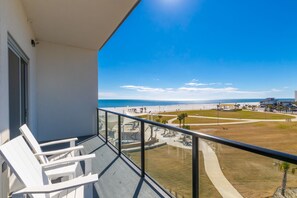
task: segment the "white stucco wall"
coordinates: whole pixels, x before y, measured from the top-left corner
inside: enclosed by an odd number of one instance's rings
[[[96,133],[96,126],[97,88],[97,51],[53,44],[41,41],[35,48],[31,46],[30,40],[34,38],[34,34],[22,5],[22,0],[0,0],[0,145],[9,139],[9,98],[8,75],[8,51],[7,36],[9,32],[20,47],[29,58],[29,102],[28,106],[29,118],[28,124],[35,136],[40,140],[61,139],[59,138],[89,135]],[[0,155],[0,198],[6,198],[8,181],[7,176],[7,171],[2,175],[1,167],[3,160]]]
[[[34,36],[33,32],[30,25],[27,21],[26,13],[23,8],[20,0],[0,0],[0,145],[9,139],[9,117],[8,72],[8,58],[7,31],[11,34],[17,43],[30,59],[29,66],[29,114],[30,112],[29,121],[29,125],[35,133],[36,125],[35,84],[35,79],[36,57],[35,59],[36,49],[31,46],[30,41]],[[0,192],[0,197],[6,197],[7,191],[7,176],[1,175],[2,171],[0,170]],[[3,161],[0,156],[0,169]],[[7,174],[7,171],[4,173]]]
[[[69,137],[74,137],[96,134],[96,123],[97,91],[97,51],[55,44],[41,41],[37,48],[37,99],[37,115],[38,119],[37,136],[40,141],[59,139]]]

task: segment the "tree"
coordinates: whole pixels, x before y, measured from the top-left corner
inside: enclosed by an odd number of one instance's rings
[[[159,120],[161,120],[163,116],[162,115],[158,115]]]
[[[292,168],[291,167],[291,165],[287,162],[279,162],[278,164],[277,162],[280,172],[281,170],[284,174],[283,175],[281,189],[281,195],[285,197],[285,193],[287,182],[287,176],[289,169],[290,171],[290,167],[291,169],[292,174],[295,174],[295,171],[297,168]]]
[[[269,111],[272,112],[273,110],[273,105],[269,104],[268,106],[267,104],[267,110],[265,111]]]
[[[279,164],[279,169],[284,172],[282,182],[281,191],[281,195],[285,196],[285,193],[287,181],[287,175],[288,171],[290,168],[290,164],[286,162],[283,162]]]
[[[183,115],[181,114],[180,113],[177,117],[177,118],[179,122],[179,126],[181,129],[181,124],[183,119]]]
[[[188,118],[188,114],[187,113],[183,113],[181,114],[183,118],[182,120],[183,122],[183,126],[185,126],[185,120],[187,116]]]
[[[165,120],[160,121],[164,124],[167,124],[168,122],[169,121],[165,119]]]
[[[282,112],[284,107],[282,105],[278,104],[277,103],[277,107],[276,107],[279,112]]]

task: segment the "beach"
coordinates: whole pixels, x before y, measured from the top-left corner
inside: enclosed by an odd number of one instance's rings
[[[114,107],[102,108],[104,109],[112,111],[129,115],[139,115],[153,113],[153,114],[157,113],[168,112],[178,111],[187,110],[201,110],[216,109],[218,104],[219,103],[215,103],[211,104],[180,104],[170,105],[150,106],[136,106],[118,107]],[[244,103],[236,103],[241,105],[239,106],[248,105],[259,105],[259,102],[248,102]],[[226,104],[236,104],[234,103],[223,103]],[[142,112],[141,113],[141,108],[143,109]],[[146,110],[144,110],[145,107]]]

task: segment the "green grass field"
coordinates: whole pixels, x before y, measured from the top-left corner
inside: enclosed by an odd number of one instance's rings
[[[274,163],[280,162],[274,159],[261,156],[219,144],[210,142],[211,147],[215,150],[221,167],[224,174],[233,186],[245,197],[271,197],[275,191],[281,184],[283,174]],[[261,122],[259,123],[254,123],[235,125],[225,125],[223,130],[223,126],[194,126],[190,128],[196,130],[205,133],[231,139],[293,154],[297,154],[296,144],[297,134],[297,122]],[[146,151],[146,168],[148,173],[159,183],[174,194],[176,192],[179,197],[191,197],[191,150],[183,149],[170,146],[163,146],[158,148]],[[200,197],[221,197],[210,181],[204,170],[202,154],[200,152],[200,184],[201,192]],[[290,171],[288,175],[288,180],[287,187],[297,188],[297,174],[293,175]],[[130,157],[138,164],[140,163],[139,153],[130,153]]]
[[[230,111],[226,111],[208,110],[192,110],[188,111],[170,112],[163,113],[161,114],[176,115],[177,115],[181,113],[186,113],[189,115],[194,115],[212,117],[230,118],[245,119],[283,119],[294,118],[294,116],[286,115],[285,115],[274,113],[257,112],[251,111],[238,111],[234,112]]]
[[[171,146],[167,145],[146,151],[146,169],[147,173],[155,179],[160,184],[174,195],[177,195],[178,198],[186,198],[192,196],[192,151],[188,149],[184,149]],[[220,195],[210,181],[204,170],[203,156],[204,155],[200,154],[200,197],[210,197],[214,198],[221,197]],[[139,151],[134,153],[130,153],[129,155],[136,164],[140,164]]]
[[[138,118],[148,119],[152,119],[155,120],[160,118],[156,115],[148,116],[150,115],[142,115],[137,117],[140,117]],[[167,120],[167,121],[176,117],[177,116],[166,116],[162,115],[161,120]]]
[[[185,124],[194,124],[209,123],[221,123],[232,122],[241,121],[239,120],[233,120],[213,119],[202,118],[192,117],[187,117],[185,120]],[[174,120],[173,124],[179,124],[179,121],[178,120]]]
[[[245,197],[271,197],[277,187],[281,186],[282,176],[282,172],[279,171],[277,166],[272,165],[279,160],[277,160],[246,152],[216,143],[211,143],[215,149],[224,174],[234,187]],[[204,133],[251,144],[296,155],[297,153],[296,145],[297,133],[297,122],[260,122],[258,123],[254,123],[235,125],[225,125],[223,130],[223,126],[192,126],[191,129]],[[289,172],[288,179],[288,187],[297,187],[297,174],[294,175]]]

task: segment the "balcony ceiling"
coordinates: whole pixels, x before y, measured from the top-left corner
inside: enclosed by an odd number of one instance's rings
[[[125,18],[138,2],[140,0],[22,0],[25,9],[28,17],[28,20],[31,24],[37,40],[62,44],[89,49],[96,50],[101,49],[104,44],[109,38]]]

